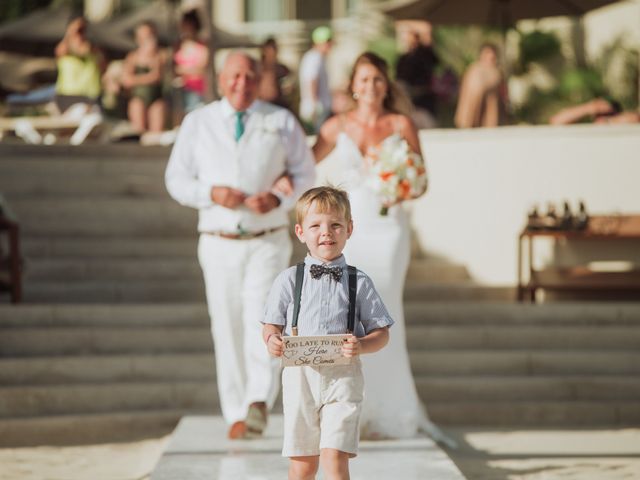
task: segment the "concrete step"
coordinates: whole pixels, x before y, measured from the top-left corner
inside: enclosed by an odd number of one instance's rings
[[[187,409],[174,409],[152,410],[147,409],[109,413],[82,414],[12,418],[0,418],[0,447],[45,446],[74,445],[83,445],[127,441],[133,441],[139,439],[157,438],[171,433],[182,416],[193,412]],[[214,413],[215,408],[204,413]]]
[[[138,236],[144,238],[160,236],[164,238],[171,237],[184,237],[196,231],[197,213],[194,209],[183,207],[170,199],[138,199],[134,202],[128,199],[103,197],[96,196],[89,199],[57,198],[44,200],[36,198],[10,200],[12,208],[21,222],[23,235],[28,236],[102,236],[116,239],[122,236]]]
[[[541,331],[549,325],[589,325],[593,326],[606,325],[638,325],[640,321],[640,303],[596,303],[574,302],[538,305],[496,302],[473,302],[431,301],[414,299],[405,301],[404,305],[405,317],[408,323],[449,326],[460,325],[504,325],[519,326],[526,325],[539,327]]]
[[[109,413],[132,410],[184,409],[189,410],[208,410],[218,408],[218,397],[215,382],[173,380],[161,382],[116,382],[88,384],[70,384],[15,386],[0,386],[0,418],[10,418],[88,413]]]
[[[187,280],[177,279],[173,281],[167,280],[131,280],[124,282],[117,279],[103,281],[87,280],[79,280],[75,282],[49,281],[33,281],[24,286],[24,296],[25,302],[42,303],[79,303],[83,304],[98,303],[182,303],[205,302],[205,295],[204,284],[202,280]]]
[[[544,401],[536,399],[528,401],[513,401],[487,402],[472,400],[437,402],[429,402],[428,407],[429,416],[438,424],[451,426],[458,425],[490,426],[497,427],[503,426],[511,428],[518,426],[538,428],[568,426],[579,427],[590,426],[637,426],[640,421],[640,401]]]
[[[608,303],[596,304],[572,303],[537,305],[501,303],[447,302],[413,301],[404,303],[407,326],[422,326],[431,328],[428,335],[425,330],[416,330],[418,337],[410,336],[408,341],[412,343],[416,339],[439,342],[437,335],[448,332],[449,337],[456,335],[457,327],[464,327],[464,334],[474,346],[476,340],[484,342],[490,346],[519,341],[513,336],[522,331],[520,342],[531,340],[532,345],[544,343],[547,339],[545,331],[574,335],[578,332],[572,327],[589,327],[584,336],[588,336],[590,331],[609,332],[611,328],[612,335],[619,337],[626,331],[632,332],[628,341],[635,341],[635,327],[640,325],[640,305],[636,303]],[[175,326],[208,326],[208,316],[205,302],[150,303],[128,304],[65,304],[59,301],[54,303],[41,305],[27,304],[18,305],[0,304],[0,327],[37,326],[135,326],[152,325]],[[570,346],[572,339],[557,339],[556,346]],[[464,346],[467,338],[452,339],[457,345]],[[529,343],[515,343],[515,347]]]
[[[36,196],[40,198],[47,197],[93,197],[97,195],[119,196],[135,198],[142,197],[168,197],[163,180],[164,172],[170,151],[127,151],[123,154],[102,147],[92,152],[85,152],[86,158],[71,150],[64,153],[53,151],[49,154],[42,152],[3,152],[0,156],[0,189],[11,201]]]
[[[640,351],[640,330],[627,327],[550,327],[538,335],[535,327],[509,327],[499,326],[469,327],[465,326],[449,327],[409,325],[407,329],[408,347],[417,357],[427,355],[427,360],[418,362],[422,365],[433,365],[445,369],[447,364],[453,364],[457,369],[475,361],[471,358],[467,361],[465,356],[484,352],[496,355],[496,362],[501,362],[500,358],[519,363],[534,361],[527,355],[536,354],[551,356],[572,353],[588,356],[592,354],[608,356],[612,354]],[[202,320],[193,326],[162,326],[160,320],[158,326],[146,325],[138,320],[139,325],[117,326],[123,321],[118,318],[100,325],[91,325],[99,322],[82,318],[73,325],[71,318],[63,321],[68,325],[38,326],[37,322],[25,321],[23,325],[0,330],[0,357],[78,355],[87,353],[102,354],[203,352],[212,349],[209,334],[209,321],[204,310]],[[517,368],[510,363],[505,369]],[[14,324],[21,323],[16,318]]]
[[[135,258],[148,259],[183,258],[196,260],[198,238],[195,230],[189,234],[182,237],[163,237],[155,238],[151,241],[135,236],[131,237],[119,236],[115,242],[113,238],[106,238],[102,236],[30,236],[21,241],[21,248],[25,257],[30,260],[54,259],[61,258],[65,260],[72,258],[100,259],[104,258],[115,259],[123,257],[128,259]]]
[[[154,256],[107,256],[103,253],[96,256],[87,256],[85,251],[78,256],[71,252],[66,255],[53,256],[49,255],[43,256],[37,253],[27,259],[25,266],[25,279],[27,283],[43,280],[64,279],[65,281],[119,279],[129,280],[146,279],[179,279],[197,280],[202,279],[202,272],[196,256],[197,245],[194,241],[189,243],[191,249],[188,256],[183,250],[182,255],[175,257],[158,255]],[[442,283],[455,282],[458,274],[455,270],[447,274],[448,266],[440,266],[440,269],[431,269],[428,261],[416,260],[409,267],[409,276],[407,281],[410,285],[417,281],[413,278],[425,279],[431,277],[435,280],[440,279]],[[137,239],[136,243],[141,246],[145,243]],[[298,256],[304,256],[304,252],[297,252]]]
[[[97,303],[120,302],[138,303],[151,302],[199,302],[205,300],[203,280],[194,277],[190,279],[137,279],[117,278],[102,280],[89,278],[63,282],[56,279],[35,279],[26,283],[24,290],[25,301],[43,303]],[[431,302],[450,301],[489,302],[508,301],[504,290],[487,287],[466,287],[453,284],[448,286],[442,285],[424,284],[416,285],[408,283],[407,288],[411,293],[409,298],[420,299],[421,306]]]
[[[23,162],[27,162],[31,159],[43,159],[56,162],[72,159],[83,163],[90,159],[103,160],[109,162],[115,159],[122,159],[132,164],[138,161],[149,161],[166,162],[172,147],[152,146],[142,146],[137,143],[102,144],[98,146],[94,144],[87,144],[75,146],[67,145],[26,145],[22,143],[0,143],[0,157],[4,160],[13,159]]]
[[[555,375],[630,375],[638,377],[640,373],[640,350],[582,351],[561,352],[528,350],[514,351],[488,351],[451,350],[447,351],[410,351],[411,366],[415,375],[438,375],[461,376],[479,375],[488,376],[518,376],[525,377]]]
[[[121,279],[101,280],[87,279],[63,283],[51,280],[32,280],[25,285],[24,297],[26,302],[48,303],[96,303],[119,302],[139,303],[150,302],[199,302],[205,300],[204,287],[201,279],[172,281],[168,280],[147,279],[119,281]],[[494,302],[503,300],[509,301],[503,290],[486,287],[462,287],[458,285],[447,286],[423,284],[419,286],[419,296],[415,286],[408,284],[412,297],[421,299],[422,303],[446,301]]]
[[[204,307],[193,309],[200,312],[194,325],[179,324],[180,319],[175,321],[158,319],[158,325],[150,329],[144,326],[153,324],[153,318],[135,319],[124,311],[125,319],[116,318],[120,313],[114,310],[114,317],[102,320],[92,319],[92,315],[102,315],[100,307],[95,314],[88,307],[85,316],[73,315],[54,321],[40,321],[33,304],[30,308],[33,314],[18,316],[11,319],[0,320],[0,329],[4,325],[13,325],[17,329],[5,329],[0,337],[0,350],[6,355],[18,355],[20,351],[32,354],[50,354],[80,351],[86,347],[100,353],[117,353],[139,348],[143,351],[166,351],[170,348],[196,349],[205,347],[205,342],[202,338],[209,329],[208,315]],[[633,349],[640,350],[640,330],[626,326],[550,326],[543,329],[533,326],[486,325],[482,326],[455,325],[450,327],[435,325],[421,325],[414,322],[407,326],[407,341],[410,350],[426,350],[431,352],[467,350],[509,350],[518,349],[541,350],[603,351]],[[0,307],[0,316],[11,309]],[[166,305],[174,311],[180,305]],[[132,323],[123,325],[129,318]],[[163,321],[172,323],[163,326]],[[95,330],[91,326],[100,328]]]
[[[154,259],[157,263],[158,259],[174,261],[178,258],[197,263],[196,257],[198,237],[195,231],[181,238],[154,238],[152,242],[139,237],[120,237],[116,240],[99,236],[28,236],[20,244],[26,260],[27,271],[53,268],[58,265],[63,265],[81,260],[94,261],[103,261],[107,259],[115,261],[134,261],[138,259]],[[408,267],[407,283],[436,283],[445,284],[467,282],[468,274],[465,268],[427,259],[415,258]],[[294,239],[294,252],[292,256],[292,264],[305,257],[306,247]]]
[[[31,279],[24,285],[24,298],[26,302],[49,303],[104,303],[113,302],[134,303],[157,302],[205,302],[204,284],[200,276],[195,274],[190,278],[181,277],[173,279],[143,278],[135,279],[114,277],[107,279],[80,278],[75,281],[48,278],[44,279]],[[432,288],[424,284],[420,298],[425,302],[447,300],[447,291],[453,292],[452,296],[456,298],[465,298],[461,292],[465,288],[453,285],[448,289],[443,289],[439,286]],[[471,293],[465,300],[473,301],[475,297]],[[167,274],[171,274],[171,270],[166,270]],[[418,312],[418,316],[422,316],[422,312]],[[409,284],[407,288],[413,287]]]
[[[44,327],[16,328],[0,330],[0,357],[31,357],[75,355],[149,354],[164,355],[183,353],[205,353],[213,350],[209,326],[195,327],[85,327],[58,327],[50,328]]]
[[[640,407],[640,383],[637,376],[587,375],[541,376],[530,377],[514,376],[510,377],[494,376],[475,376],[456,377],[416,376],[416,384],[420,397],[424,399],[428,407],[432,402],[457,401],[533,401],[636,401]]]
[[[184,381],[198,381],[209,383],[215,381],[215,373],[213,352],[194,353],[151,355],[138,354],[120,355],[82,355],[58,357],[20,358],[0,358],[0,384],[6,386],[67,385],[87,383],[159,382],[177,380]]]
[[[159,379],[171,377],[173,371],[170,367],[160,371],[153,370],[156,364],[172,366],[181,372],[189,369],[189,373],[175,378],[199,378],[213,367],[213,354],[210,340],[204,331],[200,337],[190,336],[189,342],[201,337],[201,345],[188,351],[179,339],[172,343],[167,340],[160,346],[146,346],[140,349],[132,345],[101,343],[97,346],[64,345],[45,348],[41,338],[30,341],[28,345],[14,352],[2,346],[4,358],[0,358],[0,380],[5,379],[7,383],[26,383],[31,377],[37,383],[46,381],[52,383],[63,382],[66,374],[73,377],[80,367],[80,377],[86,373],[86,380],[118,379],[122,376],[147,380],[147,375],[157,374]],[[620,352],[571,352],[563,353],[538,351],[518,352],[456,351],[414,352],[410,354],[413,373],[417,375],[433,375],[466,376],[470,375],[521,376],[526,378],[539,375],[628,375],[637,376],[640,372],[640,356],[636,351]],[[90,365],[102,365],[101,369],[92,375]],[[59,338],[58,331],[51,334],[52,342]],[[203,366],[201,371],[194,367],[196,363]],[[74,339],[80,336],[69,336]]]
[[[105,280],[154,280],[181,281],[186,280],[193,281],[202,280],[202,271],[196,258],[179,257],[177,258],[100,258],[96,259],[86,258],[42,258],[28,262],[25,269],[25,280],[29,285],[32,281],[53,280],[59,279],[68,282],[80,280],[100,281]]]
[[[95,168],[87,169],[79,167],[78,162],[64,162],[73,164],[67,170],[46,168],[39,172],[42,165],[38,162],[29,162],[33,167],[34,174],[26,175],[24,171],[6,172],[6,165],[0,168],[1,173],[4,177],[0,184],[3,189],[3,194],[13,201],[35,197],[51,199],[63,198],[88,199],[97,196],[103,196],[133,199],[146,198],[155,198],[159,199],[168,198],[168,194],[163,181],[163,172],[157,171],[164,166],[158,165],[153,165],[153,171],[147,172],[122,172],[114,173],[103,167],[109,162],[103,162]],[[136,163],[129,161],[129,166]],[[94,167],[94,165],[86,165],[86,167]],[[74,172],[71,177],[68,172]]]
[[[485,286],[476,284],[469,281],[458,281],[443,284],[438,281],[423,281],[419,279],[414,282],[407,282],[405,286],[404,297],[405,301],[418,301],[451,302],[463,301],[476,302],[515,302],[516,298],[516,288],[509,286]]]
[[[13,305],[5,304],[0,306],[0,328],[62,327],[151,327],[155,328],[164,327],[208,327],[209,321],[206,305],[202,303],[168,304],[159,305],[151,304],[45,304],[41,305],[25,304]]]
[[[430,325],[428,321],[421,325],[417,318],[407,326],[407,343],[410,350],[424,349],[430,351],[475,349],[492,350],[531,349],[554,350],[598,350],[635,349],[640,352],[640,329],[627,326],[605,325],[561,325],[545,324],[543,328],[533,325],[511,325],[506,323],[486,324],[478,326],[452,322],[452,326],[442,325]]]

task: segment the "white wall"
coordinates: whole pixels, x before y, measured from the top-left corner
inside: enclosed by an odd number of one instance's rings
[[[517,238],[526,221],[526,213],[534,203],[542,204],[545,210],[547,201],[562,202],[565,198],[575,205],[582,198],[591,213],[640,213],[640,125],[618,126],[576,125],[561,127],[503,127],[495,129],[457,130],[422,130],[420,136],[430,176],[430,187],[427,195],[411,203],[412,224],[423,252],[426,256],[439,257],[454,264],[466,266],[474,281],[491,285],[507,285],[516,283]],[[640,244],[636,243],[622,251],[608,244],[593,245],[592,249],[605,249],[604,255],[611,259],[623,259],[633,255],[640,264]],[[334,157],[320,164],[319,177],[330,176],[331,170],[340,166]],[[583,252],[570,248],[563,257],[579,261]],[[548,248],[547,257],[555,252]]]
[[[602,48],[615,40],[620,36],[624,38],[625,45],[629,48],[633,47],[638,48],[640,45],[640,0],[626,0],[621,2],[617,2],[610,5],[593,11],[585,15],[584,19],[584,23],[586,31],[586,48],[588,53],[591,58],[595,58],[599,55]]]

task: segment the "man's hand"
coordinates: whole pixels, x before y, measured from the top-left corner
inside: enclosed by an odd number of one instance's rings
[[[214,203],[230,209],[234,209],[245,202],[247,198],[245,194],[241,191],[230,187],[219,186],[211,188],[211,199]]]
[[[278,357],[282,356],[284,347],[283,346],[283,342],[281,334],[277,333],[272,333],[269,337],[267,343],[268,352],[273,356]]]
[[[245,198],[244,203],[246,206],[254,212],[259,214],[263,214],[267,213],[275,208],[280,204],[280,200],[271,192],[263,192],[258,194],[250,196]]]
[[[357,336],[352,335],[344,342],[342,349],[342,353],[344,357],[350,358],[358,356],[360,353],[360,342]]]

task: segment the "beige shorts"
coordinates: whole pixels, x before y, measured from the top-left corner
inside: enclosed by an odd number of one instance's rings
[[[360,359],[356,358],[351,365],[326,367],[285,367],[282,376],[283,388],[284,438],[282,455],[286,457],[319,455],[322,448],[334,449],[348,453],[353,457],[357,454],[359,435],[359,423],[362,403],[364,395],[364,383]]]

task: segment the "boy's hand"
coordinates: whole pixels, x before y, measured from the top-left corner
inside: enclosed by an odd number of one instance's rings
[[[360,353],[360,341],[357,336],[351,335],[345,342],[342,347],[342,353],[344,357],[350,358],[358,356]]]
[[[282,356],[283,352],[283,342],[281,334],[277,333],[272,333],[268,339],[267,346],[269,353],[273,356],[278,357]]]

